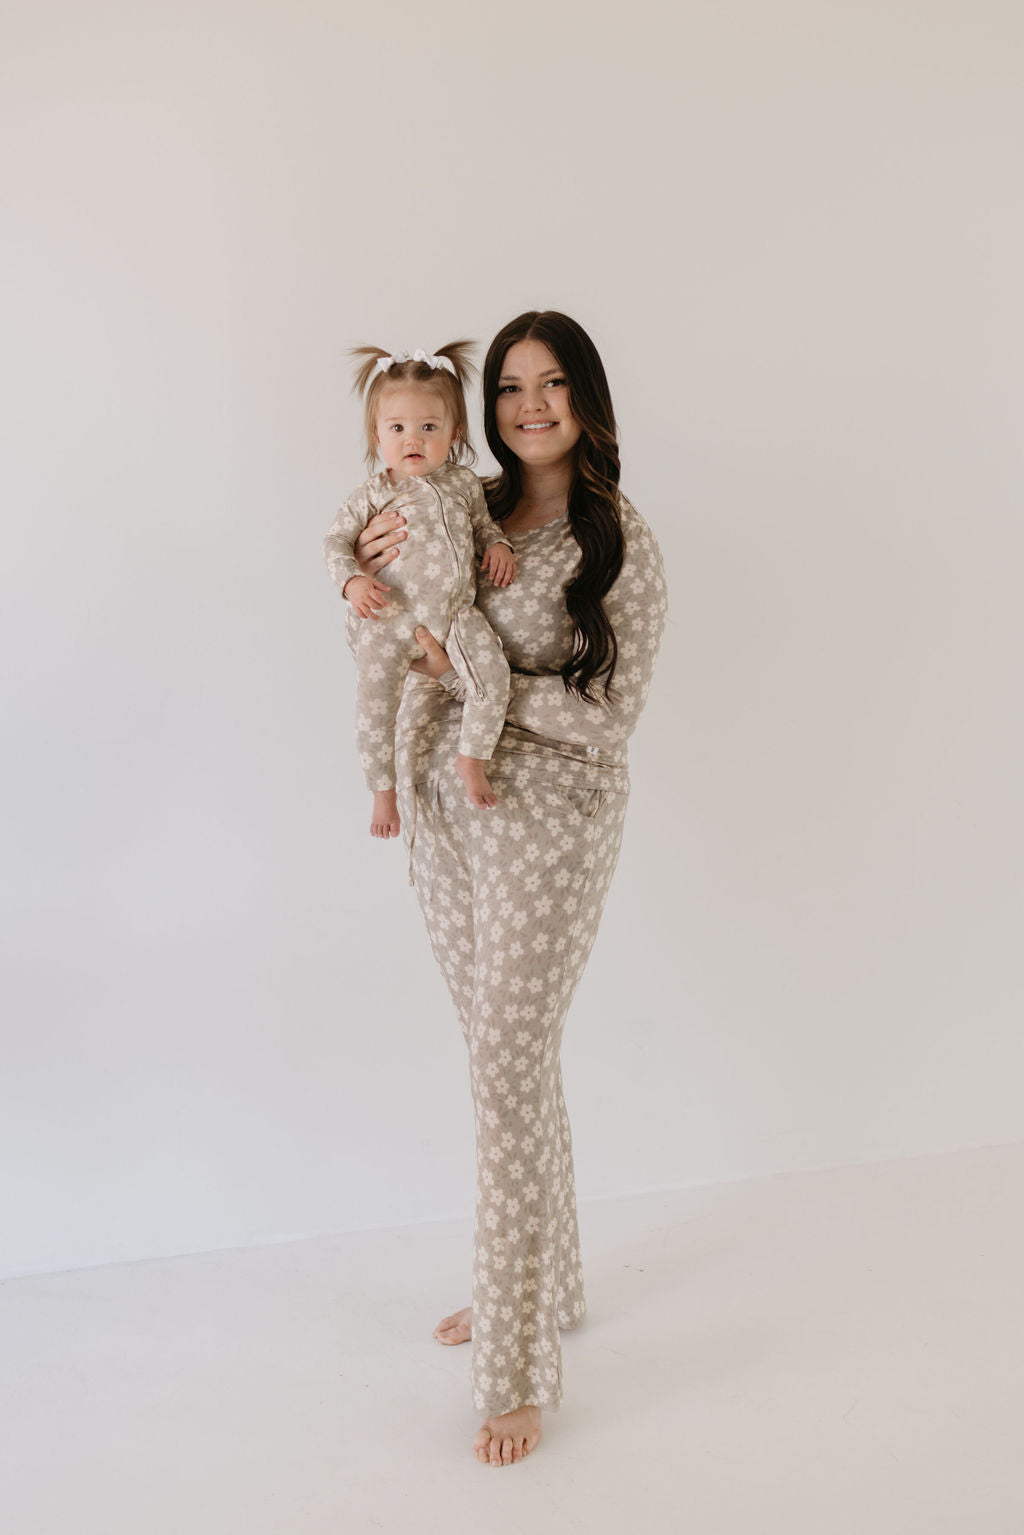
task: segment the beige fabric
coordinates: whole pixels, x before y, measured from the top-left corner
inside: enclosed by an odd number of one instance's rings
[[[629,786],[626,746],[646,700],[668,608],[662,557],[652,531],[626,499],[621,502],[626,551],[622,572],[604,602],[620,647],[614,700],[596,707],[569,698],[555,670],[571,652],[572,628],[565,609],[564,589],[580,555],[566,519],[516,535],[518,576],[509,588],[481,588],[477,603],[499,635],[513,670],[509,718],[487,770],[500,802],[492,811],[471,808],[451,765],[460,725],[460,704],[438,682],[410,672],[398,720],[398,800],[411,871],[436,958],[448,984],[468,1048],[476,1128],[478,1169],[473,1278],[472,1396],[476,1410],[489,1417],[531,1402],[553,1411],[562,1399],[563,1369],[559,1329],[574,1327],[585,1312],[569,1122],[562,1093],[559,1053],[566,1013],[592,947],[618,854]]]
[[[575,572],[580,552],[565,516],[541,528],[514,533],[518,576],[506,589],[480,583],[476,604],[500,639],[512,673],[510,702],[500,747],[529,753],[536,758],[536,771],[571,777],[573,781],[625,790],[629,787],[626,744],[644,708],[667,613],[667,592],[661,551],[649,525],[624,496],[620,504],[626,547],[623,569],[604,602],[617,639],[619,655],[612,703],[586,704],[567,695],[557,670],[572,652],[572,626],[565,609],[564,588]],[[407,677],[396,729],[396,774],[399,785],[420,782],[444,770],[457,751],[462,716],[459,704],[438,682],[412,671]],[[353,644],[363,621],[349,612],[349,643]]]
[[[530,1403],[557,1409],[564,1381],[559,1328],[574,1328],[585,1313],[570,1126],[563,1095],[559,1053],[566,1014],[591,949],[619,851],[627,795],[536,775],[530,758],[498,750],[488,772],[500,803],[486,812],[472,807],[455,772],[398,791],[402,824],[416,823],[412,857],[414,879],[434,953],[448,985],[468,1049],[476,1133],[477,1179],[472,1300],[471,1390],[474,1408],[487,1417]]]
[[[490,757],[504,724],[510,675],[499,641],[474,602],[476,597],[476,558],[495,542],[512,543],[489,517],[479,480],[465,467],[447,464],[427,475],[407,478],[393,485],[386,470],[370,478],[346,499],[324,541],[325,560],[339,591],[359,571],[354,552],[355,541],[371,516],[380,511],[400,510],[405,517],[408,536],[384,576],[393,593],[377,619],[358,620],[353,639],[357,666],[356,733],[361,764],[371,791],[395,786],[395,726],[410,661],[424,653],[413,632],[422,623],[445,645],[465,692],[457,750],[471,757]]]

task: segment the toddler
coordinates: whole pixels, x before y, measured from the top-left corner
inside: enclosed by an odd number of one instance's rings
[[[476,605],[475,555],[495,585],[508,585],[517,572],[511,543],[488,513],[480,482],[462,460],[476,460],[469,441],[464,387],[470,375],[469,342],[461,340],[429,356],[422,351],[390,355],[375,347],[355,347],[351,354],[363,358],[354,386],[364,397],[368,468],[372,469],[379,453],[385,464],[346,499],[324,541],[325,558],[333,580],[361,619],[355,644],[357,668],[357,743],[368,786],[373,792],[371,835],[388,838],[400,832],[395,782],[394,730],[409,662],[425,654],[414,633],[421,624],[443,645],[466,690],[456,767],[472,804],[488,808],[498,802],[484,771],[504,725],[509,693],[509,671],[499,640]],[[388,570],[388,587],[360,573],[353,546],[372,515],[385,510],[402,512],[408,536]]]

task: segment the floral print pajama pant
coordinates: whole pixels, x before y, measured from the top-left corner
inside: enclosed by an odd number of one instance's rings
[[[557,1409],[563,1392],[559,1328],[574,1328],[585,1314],[570,1127],[563,1096],[559,1055],[564,1020],[593,943],[619,852],[628,794],[552,779],[548,762],[498,750],[487,771],[500,803],[490,811],[472,807],[454,771],[399,791],[399,807],[410,849],[410,868],[433,949],[452,996],[468,1049],[476,1135],[477,1178],[472,1299],[471,1385],[474,1408],[488,1418],[530,1403]]]

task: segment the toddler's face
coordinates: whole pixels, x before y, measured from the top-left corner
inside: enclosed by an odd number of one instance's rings
[[[443,398],[427,384],[397,383],[385,388],[380,395],[376,424],[380,452],[393,479],[425,475],[440,467],[446,460],[455,436],[455,429],[447,414]]]

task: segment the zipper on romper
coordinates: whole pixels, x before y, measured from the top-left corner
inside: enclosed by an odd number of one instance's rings
[[[485,700],[487,696],[457,633],[455,612],[453,612],[450,624],[450,637],[454,638],[467,672],[475,687],[478,699]],[[438,501],[438,506],[443,527],[450,544],[455,564],[458,583],[461,587],[462,573],[458,550],[447,521],[442,497],[436,486],[427,480]]]
[[[456,545],[451,533],[444,510],[443,499],[437,488],[428,480],[431,489],[437,498],[442,524],[450,545],[455,563],[457,579],[460,585],[462,578],[461,563]]]

